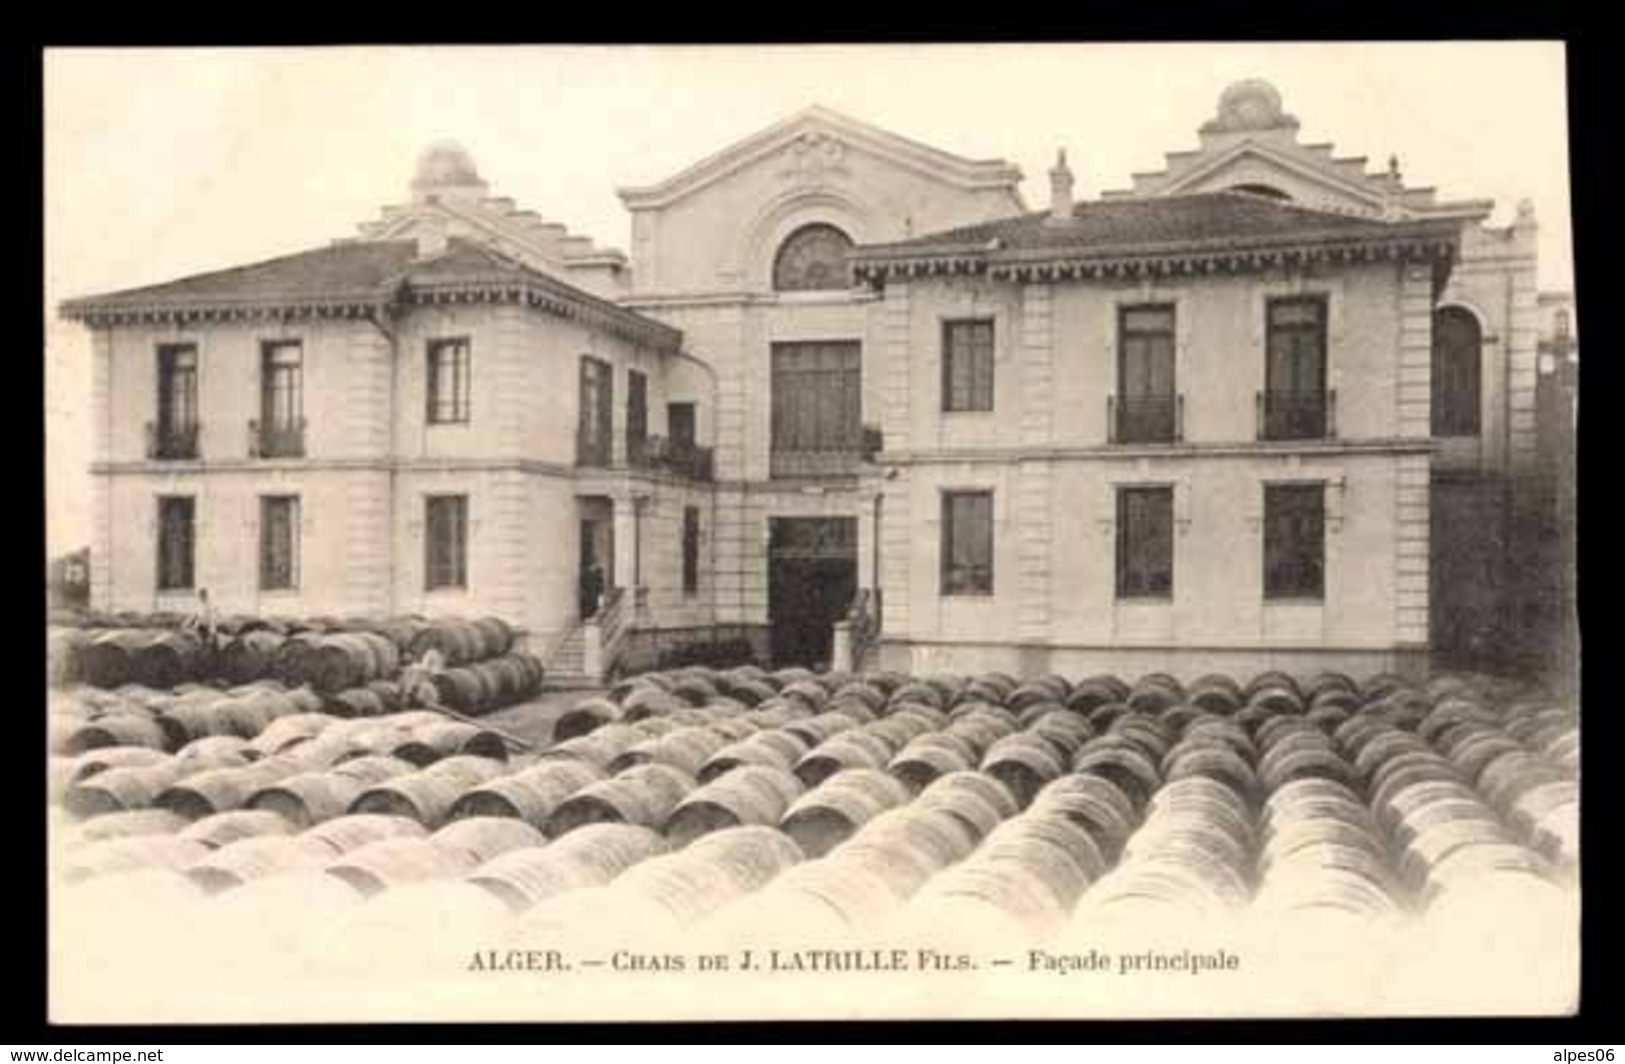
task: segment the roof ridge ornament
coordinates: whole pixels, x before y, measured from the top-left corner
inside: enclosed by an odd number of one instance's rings
[[[1280,129],[1297,129],[1299,124],[1296,118],[1284,112],[1280,94],[1268,81],[1254,78],[1236,82],[1228,86],[1220,96],[1216,116],[1201,127],[1201,133],[1252,132]]]

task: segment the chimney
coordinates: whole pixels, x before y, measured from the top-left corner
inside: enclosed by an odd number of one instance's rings
[[[436,211],[431,211],[420,218],[415,230],[418,259],[428,259],[444,253],[447,249],[449,237],[446,219]]]
[[[1070,223],[1073,219],[1073,175],[1067,165],[1065,148],[1058,150],[1057,164],[1050,170],[1051,186],[1051,209],[1049,222],[1055,224]]]

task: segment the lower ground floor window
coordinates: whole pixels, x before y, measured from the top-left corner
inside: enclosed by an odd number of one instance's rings
[[[1324,528],[1324,486],[1319,484],[1265,485],[1264,514],[1264,598],[1269,599],[1303,598],[1318,599],[1324,596],[1325,541]]]
[[[993,493],[989,491],[955,491],[943,493],[942,501],[942,594],[947,595],[991,594],[993,590]]]
[[[467,588],[467,495],[433,495],[426,498],[426,589]]]
[[[195,500],[190,496],[165,496],[158,499],[158,539],[157,586],[159,590],[190,590],[194,585],[195,521]]]
[[[1120,488],[1117,503],[1117,594],[1119,598],[1166,597],[1172,595],[1173,561],[1173,488],[1165,486]]]
[[[299,521],[299,500],[297,496],[266,496],[261,498],[260,533],[260,585],[262,590],[290,590],[298,587]]]

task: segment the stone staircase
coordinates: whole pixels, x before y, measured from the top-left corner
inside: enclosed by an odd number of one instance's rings
[[[589,689],[601,686],[598,680],[587,675],[585,669],[585,627],[577,624],[556,647],[545,664],[544,688],[556,690]]]

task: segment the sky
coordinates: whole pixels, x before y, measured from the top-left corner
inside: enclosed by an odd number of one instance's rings
[[[614,190],[653,183],[815,102],[959,155],[1010,160],[1022,169],[1027,203],[1042,207],[1056,149],[1065,146],[1080,200],[1130,185],[1133,172],[1161,169],[1164,152],[1193,148],[1225,85],[1261,76],[1277,87],[1304,143],[1332,142],[1339,156],[1368,156],[1375,171],[1396,153],[1409,183],[1435,186],[1444,199],[1490,198],[1499,205],[1491,224],[1506,224],[1520,199],[1532,200],[1540,225],[1541,288],[1573,287],[1563,49],[1548,42],[1443,43],[820,46],[49,50],[45,62],[45,268],[48,548],[53,555],[88,542],[89,337],[83,326],[58,320],[54,307],[64,298],[146,284],[323,245],[406,198],[415,158],[433,140],[454,139],[469,149],[491,190],[603,244],[628,249],[630,221]]]

